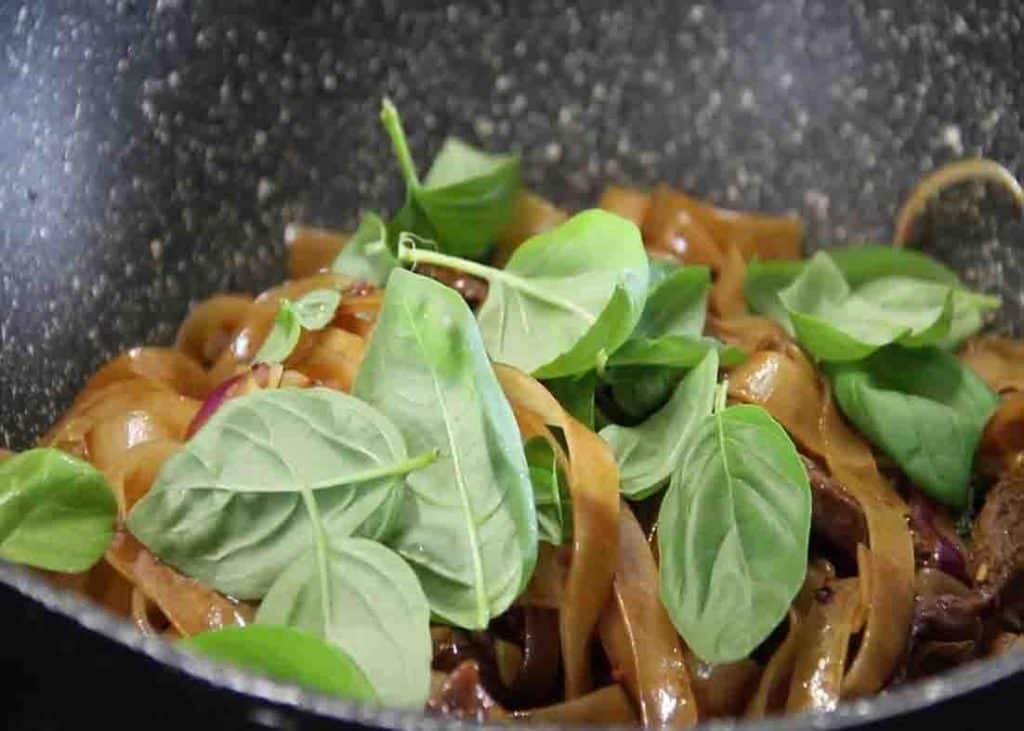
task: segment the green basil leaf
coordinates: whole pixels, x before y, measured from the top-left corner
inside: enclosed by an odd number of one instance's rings
[[[708,352],[718,352],[724,366],[736,365],[745,358],[743,351],[734,346],[722,344],[714,338],[702,336],[669,335],[656,338],[632,338],[609,357],[605,369],[604,380],[613,384],[634,377],[628,372],[624,374],[617,371],[623,366],[662,366],[677,369],[687,369],[699,364]]]
[[[951,354],[938,349],[907,349],[889,346],[861,362],[836,366],[829,369],[837,402],[845,415],[876,446],[896,461],[912,481],[933,498],[956,508],[965,508],[974,455],[982,432],[998,401],[997,396],[967,367]]]
[[[13,562],[49,570],[73,573],[87,570],[100,559],[111,541],[117,509],[116,500],[103,474],[87,462],[52,448],[37,448],[15,455],[0,463],[0,557]]]
[[[400,265],[389,247],[388,228],[377,213],[367,212],[363,217],[358,228],[342,249],[332,265],[333,271],[380,286],[384,285],[391,271]]]
[[[253,359],[253,363],[262,363],[283,362],[293,351],[301,335],[301,324],[292,303],[285,298],[280,303],[271,329]]]
[[[593,429],[595,422],[595,391],[597,384],[597,374],[593,370],[581,375],[545,380],[544,385],[559,402],[563,409],[589,429]]]
[[[346,538],[325,535],[323,545],[290,565],[276,580],[267,593],[256,616],[257,624],[282,625],[298,628],[325,638],[342,649],[362,670],[374,687],[381,702],[394,707],[422,708],[429,693],[432,647],[429,628],[430,614],[427,600],[413,571],[397,554],[379,543],[361,538]]]
[[[719,361],[717,351],[711,350],[706,352],[699,364],[682,379],[668,403],[641,424],[634,427],[611,425],[601,430],[600,434],[611,447],[619,467],[621,492],[627,499],[638,500],[648,496],[662,487],[679,463],[684,450],[688,447],[696,429],[711,412],[717,380]]]
[[[728,662],[747,657],[782,620],[805,578],[810,527],[811,495],[806,472],[795,447],[783,428],[760,406],[740,405],[718,410],[701,422],[661,504],[658,522],[661,599],[678,631],[691,649],[706,662]]]
[[[633,332],[633,337],[655,338],[668,335],[685,335],[697,337],[702,334],[706,317],[708,295],[711,285],[710,269],[702,266],[684,266],[666,274],[655,284],[651,285],[642,314]]]
[[[658,366],[620,366],[606,371],[606,376],[611,378],[611,395],[615,404],[631,423],[638,423],[665,405],[676,387],[686,372],[686,368],[670,368]]]
[[[846,362],[861,359],[885,345],[899,341],[914,348],[938,343],[948,334],[953,316],[952,290],[903,277],[886,277],[866,284],[861,288],[866,293],[852,292],[838,267],[827,253],[818,252],[797,279],[779,294],[779,299],[787,309],[800,344],[817,358],[827,361]]]
[[[404,476],[430,463],[437,456],[426,452],[410,459],[402,435],[385,415],[355,398],[329,388],[265,390],[227,401],[192,439],[164,465],[149,493],[136,504],[126,520],[132,533],[160,558],[211,587],[240,598],[261,598],[279,574],[309,548],[309,517],[304,509],[303,490],[313,492],[324,524],[333,537],[358,533],[376,538],[385,535],[395,519],[405,486]]]
[[[942,284],[951,287],[962,287],[957,275],[947,267],[919,251],[883,245],[870,244],[829,248],[828,252],[850,286],[856,288],[874,279],[885,276],[900,276]],[[773,318],[793,334],[785,308],[778,299],[778,293],[792,283],[808,265],[808,261],[776,260],[753,260],[748,265],[744,285],[745,298],[753,311]]]
[[[457,292],[435,281],[404,270],[395,270],[388,281],[383,305],[352,391],[381,410],[396,423],[412,450],[440,450],[441,458],[429,467],[406,477],[410,487],[393,536],[387,542],[414,567],[436,616],[458,626],[481,629],[511,605],[532,573],[537,552],[537,521],[527,467],[513,413],[497,381],[471,311]]]
[[[333,319],[338,306],[341,300],[341,293],[336,290],[328,289],[316,289],[305,294],[294,302],[293,307],[296,316],[301,326],[308,330],[320,330],[327,326]]]
[[[330,695],[352,700],[368,702],[377,700],[374,689],[354,661],[339,649],[310,634],[287,627],[252,625],[244,627],[230,627],[214,631],[201,633],[181,641],[179,647],[280,680],[289,682]]]
[[[429,222],[432,231],[423,231],[419,227],[403,229],[424,236],[434,235],[446,252],[469,258],[481,258],[512,215],[520,183],[520,164],[518,155],[496,155],[485,153],[458,139],[447,138],[423,183],[419,183],[397,111],[389,101],[385,100],[382,109],[382,120],[391,139],[401,166],[409,197],[403,216],[411,224],[421,215]],[[409,209],[409,202],[415,203],[416,211]]]
[[[562,545],[567,542],[571,535],[571,509],[566,480],[558,464],[554,451],[546,440],[540,437],[533,437],[524,446],[537,513],[539,539],[556,546]]]
[[[504,271],[431,251],[400,247],[399,257],[404,263],[434,263],[481,277],[489,282],[489,294],[478,315],[482,336],[492,359],[545,379],[581,374],[593,369],[605,355],[615,351],[633,331],[642,311],[648,287],[648,265],[639,231],[633,222],[597,209],[581,212],[551,231],[535,236],[516,249]]]
[[[300,337],[302,328],[309,330],[319,330],[327,326],[332,320],[341,299],[341,292],[329,289],[317,289],[309,292],[293,302],[287,299],[282,299],[271,330],[253,359],[253,363],[284,362],[293,351]]]

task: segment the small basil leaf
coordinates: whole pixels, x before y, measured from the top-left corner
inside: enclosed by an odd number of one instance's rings
[[[642,311],[648,287],[648,265],[639,231],[633,222],[597,209],[581,212],[551,231],[535,236],[516,249],[504,271],[430,251],[400,248],[399,257],[403,262],[437,264],[487,279],[490,291],[477,316],[490,357],[545,379],[581,374],[593,369],[606,354],[615,351],[633,331]]]
[[[338,306],[341,300],[341,293],[336,290],[326,289],[316,289],[307,293],[295,301],[292,306],[300,325],[307,330],[319,330],[327,326],[333,319]]]
[[[53,448],[37,448],[18,454],[0,462],[0,558],[17,563],[54,571],[74,573],[87,570],[100,559],[111,541],[117,509],[116,500],[103,474],[84,461]]]
[[[638,423],[666,404],[675,388],[686,372],[684,368],[669,368],[658,366],[620,366],[606,372],[613,378],[610,384],[612,398],[616,406],[628,419],[630,423]]]
[[[374,687],[381,702],[395,707],[422,708],[429,691],[432,648],[429,627],[430,614],[426,598],[413,571],[397,554],[380,544],[366,539],[330,536],[325,539],[322,554],[311,552],[291,564],[275,581],[267,593],[256,616],[257,625],[282,625],[299,628],[326,639],[341,648],[362,670]]]
[[[435,615],[458,626],[481,629],[510,606],[533,571],[537,548],[536,512],[526,463],[512,410],[499,385],[471,311],[457,292],[431,279],[397,268],[389,279],[382,308],[352,391],[392,418],[413,450],[439,450],[441,457],[431,466],[407,477],[410,489],[393,536],[386,541],[414,567]]]
[[[564,544],[571,535],[571,509],[566,480],[558,464],[554,451],[548,442],[539,436],[529,440],[524,446],[537,513],[539,539],[556,546]]]
[[[668,335],[656,338],[631,338],[607,360],[604,381],[614,383],[633,377],[628,373],[624,375],[615,371],[624,366],[661,366],[678,369],[686,369],[695,366],[710,352],[718,352],[724,366],[735,365],[743,361],[744,355],[742,351],[734,346],[723,344],[713,338],[701,336]]]
[[[593,429],[595,422],[595,391],[597,384],[597,375],[593,370],[578,376],[571,376],[543,381],[544,385],[559,402],[563,409],[589,429]]]
[[[384,285],[391,271],[400,265],[389,247],[389,239],[387,227],[381,218],[376,213],[368,212],[363,217],[358,228],[342,249],[332,266],[333,271],[380,286]]]
[[[282,362],[287,359],[297,344],[301,334],[301,324],[292,303],[286,299],[282,299],[270,331],[253,359],[253,363],[265,363]]]
[[[391,103],[385,99],[382,109],[382,120],[391,139],[403,171],[408,193],[407,203],[402,215],[413,226],[402,229],[424,236],[434,235],[444,251],[468,258],[481,258],[512,214],[520,184],[520,163],[517,155],[494,155],[483,152],[453,137],[445,141],[424,182],[419,182],[398,113]],[[432,231],[424,231],[418,224],[419,215],[429,222]]]
[[[706,317],[708,295],[711,286],[710,269],[700,266],[684,266],[676,269],[660,278],[657,284],[652,284],[641,316],[633,332],[633,337],[646,337],[653,338],[669,335],[687,335],[696,337],[702,334]]]
[[[973,457],[982,432],[998,401],[996,395],[967,367],[951,354],[938,349],[904,349],[896,346],[882,349],[863,362],[833,366],[829,369],[837,402],[845,415],[876,446],[896,461],[912,481],[933,498],[956,508],[966,507]]]
[[[748,656],[782,620],[805,577],[810,527],[811,496],[807,476],[795,447],[783,428],[758,406],[740,405],[719,410],[703,420],[672,479],[659,512],[660,597],[674,624],[695,655],[711,663],[729,662]]]
[[[181,641],[179,647],[228,663],[330,695],[357,701],[376,701],[376,693],[358,666],[344,652],[316,637],[296,629],[274,626],[253,625],[245,627],[230,627],[215,631],[201,633]]]
[[[333,537],[360,533],[373,537],[385,536],[394,519],[405,485],[403,476],[430,463],[436,455],[426,453],[410,459],[402,436],[387,417],[356,398],[328,388],[265,390],[227,401],[186,445],[166,462],[150,491],[135,505],[127,520],[130,531],[160,558],[215,589],[240,598],[261,598],[277,576],[309,548],[309,519],[304,507],[303,490],[313,491],[325,527]]]
[[[711,412],[715,391],[719,363],[717,352],[712,350],[706,352],[699,364],[682,379],[668,403],[637,427],[609,425],[599,433],[611,447],[619,467],[621,492],[627,499],[638,500],[648,496],[662,487],[678,464],[696,429]]]

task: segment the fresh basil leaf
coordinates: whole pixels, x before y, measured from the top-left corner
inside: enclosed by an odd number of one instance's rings
[[[619,468],[621,493],[628,499],[638,500],[648,496],[663,486],[679,463],[697,428],[711,412],[717,380],[719,361],[717,351],[711,350],[706,352],[699,364],[682,379],[668,403],[640,425],[633,427],[609,425],[599,433],[611,447]]]
[[[828,252],[850,286],[856,288],[876,278],[887,276],[899,276],[943,284],[950,287],[962,287],[957,275],[947,267],[919,251],[883,245],[870,244],[829,248]],[[793,334],[785,308],[778,299],[778,293],[792,283],[808,265],[808,261],[780,260],[754,260],[748,264],[744,285],[745,298],[753,311],[773,318]]]
[[[381,702],[389,706],[420,709],[426,701],[429,691],[432,648],[429,625],[430,615],[427,600],[413,571],[397,554],[379,543],[361,538],[348,538],[324,535],[322,544],[290,565],[275,581],[264,598],[256,617],[256,623],[294,627],[325,638],[342,649],[362,670],[374,687]]]
[[[300,337],[302,328],[309,330],[319,330],[327,326],[332,320],[341,299],[341,292],[329,289],[316,289],[307,293],[293,302],[287,299],[282,299],[271,330],[253,359],[253,363],[284,362],[293,351]]]
[[[433,263],[487,279],[490,293],[477,315],[490,358],[545,379],[581,374],[593,369],[605,355],[615,351],[633,331],[642,311],[648,285],[648,265],[639,231],[633,223],[616,215],[595,209],[580,213],[552,230],[533,237],[517,248],[503,271],[432,251],[400,247],[399,260],[408,263]]]
[[[593,429],[595,422],[595,391],[597,384],[597,374],[593,370],[581,375],[545,380],[544,385],[559,402],[564,410],[589,429]]]
[[[301,335],[301,324],[292,303],[286,299],[282,299],[270,331],[257,352],[253,359],[253,363],[262,363],[283,362],[293,351]]]
[[[292,628],[263,625],[251,625],[244,627],[231,627],[198,634],[180,641],[179,647],[283,681],[289,682],[330,695],[357,701],[371,702],[378,699],[373,688],[354,661],[338,648],[314,636]]]
[[[761,406],[739,405],[723,409],[721,402],[715,412],[702,421],[672,478],[659,512],[660,597],[678,631],[697,656],[710,663],[728,662],[747,657],[782,620],[805,577],[810,527],[811,496],[807,476],[797,450],[783,428]]]
[[[541,437],[535,437],[526,442],[524,447],[537,513],[539,539],[556,546],[562,545],[568,541],[571,535],[571,509],[565,476],[560,468],[554,451],[549,443]]]
[[[111,541],[117,509],[116,500],[103,474],[87,462],[52,448],[37,448],[15,455],[0,463],[0,558],[17,563],[54,571],[73,573],[87,570],[100,559]]]
[[[308,330],[319,330],[327,326],[333,319],[338,306],[341,300],[341,293],[336,290],[326,289],[316,289],[305,294],[294,302],[293,307],[296,316],[301,326]]]
[[[333,271],[380,286],[384,285],[390,273],[399,263],[389,247],[389,240],[387,226],[377,213],[367,212],[363,217],[358,228],[344,246],[332,265]]]
[[[894,346],[879,351],[863,362],[833,366],[829,369],[837,402],[845,415],[876,446],[896,461],[912,481],[933,498],[956,508],[965,508],[974,455],[982,432],[998,401],[997,396],[967,367],[951,354],[938,349],[906,349]]]
[[[445,621],[467,628],[485,628],[490,619],[508,608],[532,573],[537,552],[537,521],[527,467],[513,413],[497,381],[471,311],[458,293],[434,280],[403,270],[395,270],[389,279],[382,308],[352,391],[394,420],[412,450],[440,450],[441,458],[429,467],[406,477],[410,488],[393,535],[388,541],[415,569],[435,614]]]
[[[668,335],[685,335],[697,337],[702,334],[706,317],[708,295],[711,285],[710,269],[702,266],[685,266],[678,268],[664,276],[655,284],[651,285],[643,311],[632,335],[637,338],[656,338]]]
[[[458,139],[447,138],[423,183],[419,182],[397,110],[389,101],[385,100],[382,107],[382,120],[391,139],[400,163],[408,192],[407,204],[401,217],[414,224],[420,215],[428,221],[432,231],[423,231],[419,227],[403,229],[422,235],[436,237],[445,252],[469,258],[481,258],[512,214],[520,184],[520,164],[518,155],[496,155],[485,153]],[[418,210],[411,210],[410,203]]]
[[[952,290],[902,277],[888,277],[871,282],[861,287],[866,293],[852,292],[841,272],[827,253],[818,252],[797,279],[779,294],[779,299],[786,308],[801,346],[821,360],[839,362],[859,360],[885,345],[899,341],[914,348],[939,343],[948,334],[953,316]]]
[[[615,405],[632,424],[639,423],[666,404],[677,385],[686,373],[686,368],[670,368],[659,366],[619,366],[606,372],[611,378],[611,395]]]
[[[677,369],[686,369],[695,366],[710,352],[718,352],[724,366],[736,365],[744,359],[744,353],[737,347],[723,344],[714,338],[702,336],[669,335],[656,338],[631,338],[607,360],[604,381],[614,383],[634,377],[629,373],[623,374],[616,371],[625,366],[662,366]]]
[[[357,533],[376,538],[387,534],[406,486],[403,477],[432,462],[437,456],[429,452],[410,458],[401,434],[386,416],[352,396],[328,388],[263,390],[225,402],[198,433],[164,465],[150,491],[135,505],[127,520],[130,531],[160,558],[209,586],[239,598],[261,598],[280,573],[308,550],[310,519],[303,507],[303,490],[312,491],[325,527],[333,537]]]

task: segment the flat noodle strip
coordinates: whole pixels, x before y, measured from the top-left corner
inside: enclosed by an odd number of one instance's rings
[[[211,365],[217,360],[232,338],[250,316],[253,305],[253,297],[247,295],[233,294],[222,294],[208,298],[192,308],[179,328],[176,339],[175,348],[204,367]]]
[[[532,411],[548,425],[560,428],[565,436],[570,462],[568,478],[573,514],[573,554],[567,577],[560,615],[560,632],[565,673],[565,695],[569,700],[581,696],[591,687],[590,656],[590,640],[611,591],[618,548],[619,479],[617,467],[608,445],[597,435],[566,414],[553,396],[536,380],[511,367],[496,364],[495,371],[506,394],[514,408]]]
[[[860,566],[872,593],[864,639],[843,686],[844,694],[854,696],[874,692],[883,686],[896,668],[908,637],[913,609],[913,583],[914,571],[912,539],[906,522],[907,507],[878,471],[870,448],[844,424],[831,399],[830,391],[801,353],[791,348],[785,353],[763,351],[752,356],[730,373],[730,395],[739,400],[764,406],[787,430],[805,450],[825,460],[831,473],[861,505],[867,523],[873,558],[870,568]]]
[[[991,388],[998,393],[1024,391],[1024,343],[1013,339],[995,336],[981,336],[970,339],[960,353],[960,359],[969,367]]]
[[[182,395],[201,400],[205,398],[211,387],[207,374],[195,359],[176,349],[156,347],[136,347],[110,361],[93,374],[81,392],[83,394],[117,381],[131,379],[139,376],[148,377],[164,383],[171,389]]]
[[[794,666],[786,708],[787,712],[834,710],[839,702],[851,637],[860,628],[856,625],[862,595],[858,578],[849,578],[836,581],[818,592],[800,629]]]
[[[762,719],[772,711],[785,705],[786,698],[796,659],[796,655],[802,620],[799,613],[794,609],[790,609],[788,616],[788,629],[786,638],[776,650],[765,667],[757,688],[746,709],[745,719]]]
[[[170,567],[160,562],[131,535],[123,531],[116,534],[105,556],[106,561],[158,607],[182,636],[186,637],[206,631],[231,626],[244,626],[252,622],[255,612],[247,605],[233,601],[207,588],[197,581],[183,576]]]
[[[650,195],[640,189],[616,186],[612,185],[605,188],[598,204],[598,208],[614,213],[635,223],[638,227],[642,227],[650,204]]]
[[[658,569],[642,528],[627,504],[621,503],[619,517],[619,552],[611,599],[600,618],[599,635],[614,674],[621,674],[621,680],[639,709],[643,726],[647,728],[685,728],[695,725],[698,719],[697,706],[679,637],[659,597]]]
[[[531,710],[514,712],[510,715],[512,720],[525,722],[553,724],[599,724],[603,726],[616,725],[630,726],[635,724],[637,720],[635,712],[629,698],[620,685],[610,685],[577,698],[565,702]]]
[[[727,319],[746,315],[747,311],[743,292],[746,268],[742,253],[736,245],[728,245],[722,266],[716,278],[709,297],[709,310],[716,316]]]

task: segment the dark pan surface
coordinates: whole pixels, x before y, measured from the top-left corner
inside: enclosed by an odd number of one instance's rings
[[[522,150],[528,184],[567,207],[592,203],[606,181],[647,185],[662,179],[722,204],[769,210],[796,209],[806,218],[810,243],[887,240],[898,205],[920,173],[960,155],[984,154],[1024,173],[1024,5],[1017,2],[871,2],[589,3],[266,2],[0,1],[0,445],[24,448],[51,422],[97,365],[129,344],[168,342],[190,302],[224,289],[255,291],[283,277],[283,225],[289,221],[351,227],[361,206],[394,210],[400,195],[398,175],[376,117],[381,95],[389,94],[402,110],[421,166],[450,131],[492,148]],[[0,670],[17,669],[14,718],[23,724],[65,726],[85,712],[58,699],[57,689],[73,684],[81,698],[99,698],[108,681],[157,715],[173,695],[166,722],[216,718],[219,725],[244,725],[253,704],[123,648],[120,624],[0,566],[0,612],[9,617]],[[933,249],[981,286],[1003,292],[1006,327],[1022,321],[1022,230],[999,200],[969,189],[944,198],[923,227]],[[813,724],[826,727],[903,711],[1010,675],[1024,660],[1014,657],[855,706]],[[960,729],[996,717],[1024,687],[1020,674],[941,710],[944,721],[961,715]],[[286,703],[311,701],[272,684],[189,664],[185,672]],[[146,644],[142,651],[181,667],[178,653]],[[363,722],[412,726],[415,719],[361,715]],[[327,715],[351,716],[351,708],[321,705]],[[80,631],[78,621],[118,640]]]

